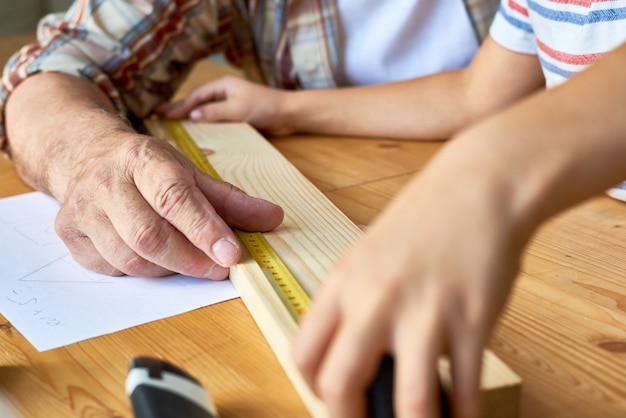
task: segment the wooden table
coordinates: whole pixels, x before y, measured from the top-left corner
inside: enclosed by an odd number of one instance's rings
[[[626,417],[626,205],[604,196],[599,196],[551,220],[540,230],[526,252],[521,274],[509,304],[494,332],[489,347],[523,378],[521,413],[522,418],[589,417]],[[303,405],[241,300],[237,299],[184,314],[42,353],[37,351],[0,315],[0,417],[133,417],[123,386],[130,358],[139,355],[161,356],[186,369],[200,379],[210,392],[222,417],[297,417],[308,416]],[[411,176],[418,172],[441,145],[437,143],[414,143],[381,139],[343,138],[295,135],[271,141],[296,167],[357,224],[368,225]],[[17,177],[9,160],[0,158],[0,197],[30,191]],[[205,78],[190,79],[187,89]],[[203,70],[214,71],[210,64],[203,64]],[[3,405],[14,414],[3,412]]]

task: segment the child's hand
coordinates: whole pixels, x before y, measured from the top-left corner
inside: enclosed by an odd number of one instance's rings
[[[395,410],[398,417],[437,417],[439,388],[436,372],[437,358],[443,354],[450,356],[454,381],[453,406],[457,417],[478,417],[479,383],[483,350],[490,331],[505,302],[518,267],[518,259],[527,235],[516,236],[507,193],[499,182],[485,182],[484,170],[463,170],[463,163],[453,158],[444,158],[414,180],[374,224],[365,236],[335,266],[303,321],[295,342],[296,360],[306,380],[325,403],[333,417],[366,417],[366,391],[375,376],[379,362],[386,352],[395,356]]]
[[[287,93],[279,90],[248,81],[236,76],[225,76],[195,89],[184,99],[177,102],[163,104],[156,109],[157,113],[165,117],[175,119],[189,118],[198,122],[246,122],[263,132],[275,136],[286,135],[292,133],[287,124],[280,120],[282,102]]]

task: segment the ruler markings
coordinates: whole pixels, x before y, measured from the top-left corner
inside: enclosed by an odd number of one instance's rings
[[[261,232],[250,232],[235,230],[236,234],[260,267],[285,304],[287,308],[296,321],[302,317],[310,305],[311,301],[309,296],[283,262]],[[203,171],[214,178],[221,179],[219,175],[202,151],[186,131],[180,122],[175,120],[165,120],[164,123],[180,151]]]

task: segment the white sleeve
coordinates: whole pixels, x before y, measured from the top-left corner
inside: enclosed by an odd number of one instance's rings
[[[528,14],[528,10],[526,0],[502,0],[498,11],[490,28],[490,35],[497,43],[510,50],[516,52],[530,54],[537,54],[537,50],[534,32]]]

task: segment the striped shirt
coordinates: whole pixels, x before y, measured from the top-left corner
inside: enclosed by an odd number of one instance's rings
[[[503,0],[491,28],[491,36],[500,44],[513,51],[538,55],[548,87],[559,85],[573,75],[586,69],[605,53],[614,49],[626,41],[626,0]]]
[[[5,68],[0,85],[0,150],[4,145],[3,105],[16,86],[28,76],[42,71],[55,71],[90,79],[108,95],[120,112],[130,112],[139,117],[144,117],[157,105],[171,97],[195,61],[211,54],[221,52],[233,64],[244,69],[249,78],[282,88],[328,88],[345,85],[342,69],[342,55],[337,0],[77,0],[65,15],[49,15],[40,22],[38,29],[38,42],[25,47],[11,59]],[[478,40],[484,39],[499,0],[464,0]]]

